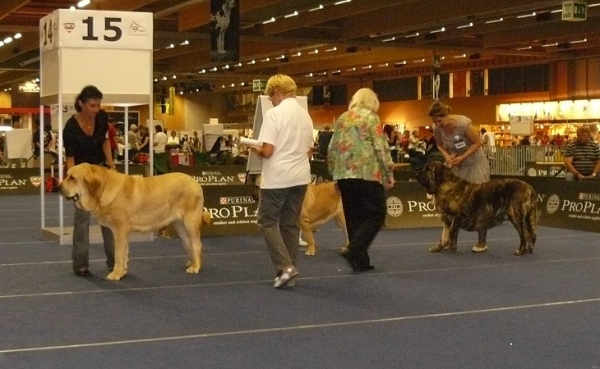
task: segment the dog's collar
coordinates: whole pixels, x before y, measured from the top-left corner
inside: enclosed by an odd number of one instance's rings
[[[75,195],[70,197],[66,197],[67,200],[77,201],[79,200],[79,196],[80,195],[76,194]]]

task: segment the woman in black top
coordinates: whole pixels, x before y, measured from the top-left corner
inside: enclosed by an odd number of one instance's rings
[[[85,86],[76,99],[75,106],[77,113],[68,120],[63,130],[63,137],[66,160],[66,171],[77,164],[86,163],[100,165],[107,165],[111,170],[115,168],[112,155],[110,143],[108,139],[108,114],[99,108],[103,94],[94,86]],[[72,256],[74,273],[79,276],[91,276],[89,269],[89,233],[90,213],[80,209],[75,205]],[[112,232],[109,228],[101,226],[107,260],[106,264],[110,272],[114,266],[114,238]]]

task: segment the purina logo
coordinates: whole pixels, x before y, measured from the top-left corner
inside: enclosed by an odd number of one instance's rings
[[[253,204],[257,201],[251,196],[236,196],[234,197],[220,197],[219,201],[220,205],[234,205],[249,204]]]
[[[556,212],[559,209],[561,200],[560,199],[558,195],[554,194],[549,197],[547,202],[546,205],[546,210],[548,214],[552,214]]]
[[[402,202],[399,198],[394,196],[390,196],[386,201],[386,204],[387,212],[390,216],[395,217],[399,217],[402,215],[403,211],[403,206]]]
[[[529,168],[527,172],[528,176],[534,177],[537,176],[537,172],[536,168]]]
[[[75,28],[75,23],[65,22],[67,23],[63,23],[63,26],[65,30],[69,33],[71,33]]]
[[[147,29],[135,22],[132,22],[132,23],[129,28],[128,34],[132,36],[148,36],[148,32]]]

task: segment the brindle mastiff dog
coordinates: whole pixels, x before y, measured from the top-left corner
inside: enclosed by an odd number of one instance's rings
[[[457,249],[457,240],[459,229],[478,232],[478,244],[472,248],[473,252],[487,252],[486,235],[488,229],[498,225],[507,219],[513,224],[519,233],[520,247],[513,254],[520,255],[527,253],[532,253],[536,242],[537,196],[532,186],[520,180],[514,179],[492,179],[489,183],[479,184],[473,184],[457,177],[442,162],[429,162],[417,175],[418,182],[425,187],[428,193],[434,195],[437,211],[441,213],[441,218],[444,224],[440,244],[428,250],[434,252]]]

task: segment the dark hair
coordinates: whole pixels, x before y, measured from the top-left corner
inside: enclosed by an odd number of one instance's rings
[[[89,86],[84,87],[80,93],[76,98],[74,106],[77,112],[81,112],[82,108],[78,105],[80,100],[82,103],[86,103],[92,99],[102,99],[103,95],[101,91],[96,87],[92,85],[87,85]]]
[[[156,126],[155,124],[155,131],[157,132],[161,132],[163,131],[162,126],[157,124]]]

